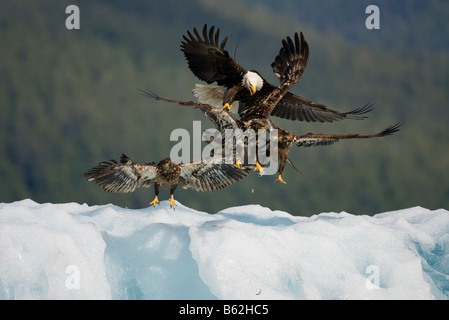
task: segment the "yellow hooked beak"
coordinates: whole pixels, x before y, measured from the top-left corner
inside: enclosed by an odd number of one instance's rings
[[[249,87],[250,95],[254,95],[256,92],[256,86],[250,85]]]

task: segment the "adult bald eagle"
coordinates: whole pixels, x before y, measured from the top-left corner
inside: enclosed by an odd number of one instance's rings
[[[222,132],[227,129],[241,129],[244,131],[251,129],[256,130],[261,129],[278,130],[278,139],[277,144],[278,148],[278,177],[275,182],[287,183],[281,178],[287,161],[296,169],[288,157],[289,151],[293,145],[300,147],[321,146],[330,145],[341,140],[350,139],[365,139],[388,136],[398,131],[401,125],[399,123],[390,126],[378,133],[370,135],[350,134],[334,134],[308,133],[304,135],[298,135],[287,131],[275,125],[267,118],[259,118],[243,121],[236,119],[224,109],[215,107],[207,104],[176,100],[162,98],[149,90],[141,92],[146,96],[158,100],[164,101],[195,109],[199,109],[204,112],[207,117],[213,122],[216,128]],[[261,172],[261,168],[257,169]]]
[[[220,28],[215,32],[214,25],[208,30],[207,25],[204,25],[201,36],[197,29],[193,28],[193,34],[189,31],[183,37],[181,48],[187,60],[190,70],[201,80],[210,84],[215,82],[226,89],[222,102],[225,108],[230,109],[235,100],[240,101],[239,114],[252,115],[254,107],[260,105],[260,101],[273,91],[275,87],[260,76],[257,71],[247,70],[238,64],[231,56],[225,47],[228,38],[226,36],[220,43],[219,38]],[[342,119],[365,119],[363,115],[371,110],[371,104],[348,112],[340,112],[330,109],[326,106],[306,99],[288,92],[273,107],[271,115],[291,120],[329,122]],[[301,32],[300,40],[295,35],[295,44],[301,55],[298,65],[298,82],[301,77],[309,59],[309,47]],[[283,48],[272,65],[276,77],[282,82],[280,71],[279,67],[289,68],[289,66],[281,63]],[[288,38],[282,41],[284,48],[293,46],[293,42]],[[200,96],[200,102],[205,102]]]
[[[93,181],[100,186],[106,191],[112,193],[124,193],[133,192],[136,188],[143,187],[149,188],[154,182],[155,194],[155,199],[149,204],[154,206],[159,203],[158,197],[159,191],[159,187],[166,188],[170,188],[170,207],[175,209],[176,204],[174,198],[174,193],[178,185],[185,189],[191,188],[197,191],[213,191],[225,188],[247,176],[250,172],[245,168],[239,168],[235,165],[222,163],[222,159],[215,158],[201,159],[187,163],[174,163],[170,158],[166,158],[157,163],[135,163],[123,153],[119,162],[112,160],[103,162],[84,173],[83,175],[87,181]]]

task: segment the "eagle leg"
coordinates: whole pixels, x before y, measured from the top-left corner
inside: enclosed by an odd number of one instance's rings
[[[254,171],[259,172],[259,175],[263,175],[263,167],[258,163],[260,162],[256,161],[256,168],[255,166]]]
[[[284,184],[288,184],[282,179],[282,175],[280,173],[278,176],[278,179],[275,180],[275,182],[280,182]]]
[[[172,193],[169,199],[170,203],[170,208],[174,208],[172,209],[175,210],[176,204],[174,199],[174,195]]]
[[[284,170],[285,166],[286,163],[288,159],[286,154],[281,154],[280,157],[280,159],[278,171],[278,178],[274,181],[276,182],[280,182],[284,184],[286,184],[286,183],[282,178],[282,174]],[[288,150],[287,151],[288,153]]]
[[[237,160],[236,163],[236,167],[240,169],[242,169],[241,161],[239,160]]]
[[[152,204],[154,208],[157,203],[159,205],[158,195],[159,193],[159,185],[160,184],[156,183],[154,184],[155,196],[154,201],[150,202],[150,207]]]
[[[175,210],[176,204],[174,198],[174,193],[178,185],[176,184],[175,184],[171,186],[170,191],[170,196],[169,200],[170,204],[170,208],[174,208],[172,209]]]
[[[150,202],[150,206],[153,205],[155,207],[156,204],[160,204],[159,203],[158,197],[157,194],[152,202]]]

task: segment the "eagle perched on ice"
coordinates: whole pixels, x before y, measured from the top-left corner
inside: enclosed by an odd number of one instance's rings
[[[112,160],[103,162],[84,173],[83,175],[87,181],[93,181],[99,185],[106,191],[110,193],[126,193],[135,191],[136,188],[142,187],[149,188],[154,182],[155,194],[155,199],[149,204],[154,206],[159,203],[158,197],[159,191],[159,187],[166,188],[170,188],[170,197],[169,199],[171,208],[175,209],[174,193],[178,185],[185,189],[189,188],[199,191],[214,191],[225,188],[247,176],[250,172],[245,168],[239,168],[235,165],[222,163],[222,159],[216,158],[201,159],[192,161],[188,163],[174,163],[170,158],[166,158],[157,163],[136,163],[123,153],[119,162]]]

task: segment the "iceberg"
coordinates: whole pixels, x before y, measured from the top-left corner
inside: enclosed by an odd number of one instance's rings
[[[417,207],[365,216],[330,212],[307,217],[302,217],[256,205],[232,207],[213,214],[198,211],[179,204],[174,212],[166,200],[158,206],[135,210],[123,208],[111,204],[94,206],[75,203],[38,203],[28,199],[10,203],[0,203],[0,299],[147,299],[170,300],[248,299],[252,300],[293,299],[449,299],[449,213],[446,209],[433,210]]]

